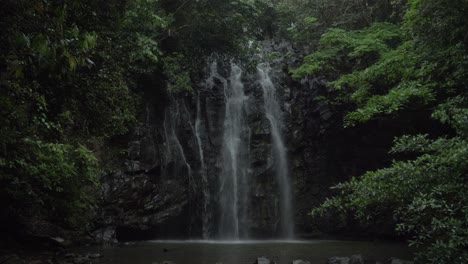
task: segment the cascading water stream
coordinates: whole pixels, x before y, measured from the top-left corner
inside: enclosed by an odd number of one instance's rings
[[[206,132],[205,121],[202,114],[201,99],[202,93],[198,93],[196,100],[196,110],[195,123],[192,122],[190,113],[183,101],[173,99],[171,105],[165,113],[165,119],[163,124],[167,147],[167,159],[174,164],[173,169],[174,176],[183,173],[188,175],[189,188],[194,188],[190,192],[195,194],[197,185],[203,193],[201,208],[201,221],[202,225],[201,229],[203,238],[210,238],[212,229],[217,227],[217,237],[224,240],[249,239],[248,229],[253,225],[250,221],[249,203],[250,185],[254,182],[248,178],[250,169],[250,130],[248,122],[248,101],[249,97],[245,94],[242,79],[242,68],[231,63],[229,77],[225,78],[218,73],[217,64],[213,63],[210,67],[210,74],[205,82],[206,91],[212,90],[217,85],[221,85],[224,93],[224,103],[225,109],[223,123],[223,131],[221,153],[222,164],[217,193],[211,193],[210,184],[208,177],[208,165],[205,160],[204,136]],[[279,224],[276,229],[282,238],[291,240],[294,236],[293,209],[291,188],[288,173],[287,151],[282,136],[282,114],[276,92],[276,88],[271,79],[270,74],[271,69],[268,64],[259,64],[257,68],[261,87],[263,91],[263,102],[266,116],[270,125],[274,171],[279,188]],[[200,163],[198,185],[194,183],[192,168],[185,156],[183,147],[177,136],[177,131],[182,125],[184,121],[194,137],[198,152]],[[219,207],[219,214],[215,215],[211,203],[216,196]]]
[[[203,217],[202,224],[203,222],[202,231],[202,235],[204,239],[209,239],[209,223],[210,217],[209,204],[210,198],[209,185],[207,177],[207,172],[206,165],[204,157],[203,147],[200,132],[201,134],[201,122],[202,118],[201,116],[200,93],[197,96],[197,112],[195,124],[195,135],[197,140],[200,162],[200,167],[202,178],[202,185],[204,198],[203,199]]]
[[[176,131],[177,124],[180,120],[180,116],[179,103],[175,100],[175,108],[173,104],[169,109],[169,111],[165,110],[165,117],[163,125],[165,134],[167,147],[167,152],[168,150],[167,156],[175,162],[180,162],[181,160],[183,164],[187,169],[187,174],[189,182],[189,186],[193,186],[192,185],[193,180],[192,169],[186,158],[183,148],[177,136]]]
[[[280,231],[283,238],[290,239],[294,237],[294,226],[293,215],[292,196],[290,183],[288,175],[289,174],[286,149],[282,137],[281,129],[282,125],[281,110],[276,93],[276,88],[270,77],[271,68],[267,63],[262,63],[257,66],[258,73],[260,78],[260,82],[263,92],[265,113],[270,125],[273,146],[272,151],[274,156],[275,172],[279,186],[280,200]]]
[[[242,70],[236,64],[231,64],[231,72],[229,80],[229,85],[224,85],[225,103],[225,114],[222,153],[223,157],[223,167],[220,179],[219,193],[220,207],[219,230],[219,237],[223,239],[238,239],[247,237],[247,224],[248,193],[249,188],[247,178],[249,163],[249,144],[250,130],[248,126],[246,114],[246,101],[248,98],[244,92],[244,86],[241,80],[242,74]],[[218,73],[215,78],[223,79]],[[228,84],[225,80],[223,83]]]

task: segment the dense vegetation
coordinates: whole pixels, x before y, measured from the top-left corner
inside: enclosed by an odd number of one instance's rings
[[[222,51],[233,54],[241,53],[242,45],[248,36],[244,31],[252,24],[248,20],[255,17],[257,8],[248,1],[163,1],[149,0],[77,1],[8,0],[2,2],[0,46],[1,119],[0,136],[0,201],[1,205],[0,220],[16,227],[12,229],[7,226],[5,231],[31,231],[24,226],[37,230],[46,228],[43,224],[51,221],[61,227],[75,230],[85,228],[93,203],[93,186],[99,185],[98,176],[106,164],[99,164],[95,154],[101,153],[101,146],[116,136],[125,135],[134,123],[141,104],[140,95],[145,88],[144,80],[156,77],[162,82],[151,88],[170,92],[189,91],[191,87],[191,77],[196,73],[196,69],[210,54]]]
[[[379,219],[395,219],[397,231],[408,236],[411,245],[420,249],[419,260],[425,263],[464,263],[468,258],[466,248],[468,241],[468,213],[466,188],[468,167],[468,125],[467,92],[468,62],[467,58],[468,38],[468,22],[466,16],[468,5],[465,1],[423,1],[413,0],[404,6],[393,6],[394,10],[404,9],[403,17],[397,19],[394,14],[385,19],[362,12],[363,22],[357,26],[351,21],[338,17],[333,26],[325,30],[318,43],[316,51],[305,57],[303,64],[292,73],[299,78],[309,74],[328,76],[328,84],[334,93],[326,99],[337,105],[348,105],[350,110],[345,113],[344,126],[353,126],[376,119],[398,119],[404,117],[415,117],[417,112],[429,115],[434,119],[448,126],[445,133],[430,131],[416,135],[398,135],[390,154],[409,153],[406,155],[398,155],[391,167],[369,172],[348,182],[337,185],[338,195],[326,201],[321,207],[314,210],[312,215],[318,215],[331,209],[344,212],[351,211],[361,222],[374,223]],[[304,21],[321,21],[308,17]],[[356,17],[357,24],[362,17]]]
[[[336,186],[337,195],[312,212],[315,217],[330,211],[353,215],[364,224],[373,225],[384,219],[393,219],[396,230],[420,250],[419,258],[424,263],[465,263],[468,258],[468,197],[467,193],[468,127],[467,93],[468,67],[468,2],[464,0],[395,0],[391,1],[337,0],[226,1],[212,0],[185,1],[179,0],[141,0],[79,1],[7,0],[2,2],[0,32],[0,220],[16,227],[12,231],[47,228],[44,223],[51,223],[69,230],[86,229],[100,175],[105,166],[99,156],[102,147],[114,138],[126,135],[137,120],[148,79],[159,80],[155,88],[163,94],[190,93],[200,69],[214,53],[240,58],[248,54],[248,41],[272,37],[286,39],[297,47],[312,51],[291,74],[297,78],[325,76],[329,90],[324,98],[316,98],[336,107],[344,117],[343,127],[359,126],[373,120],[396,122],[401,119],[416,120],[422,117],[437,124],[438,129],[407,135],[396,135],[395,143],[389,154],[396,158],[391,166],[367,173]]]

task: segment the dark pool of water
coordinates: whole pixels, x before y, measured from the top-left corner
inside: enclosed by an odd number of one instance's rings
[[[411,252],[404,244],[385,242],[344,241],[324,240],[314,240],[312,241],[189,241],[151,241],[135,243],[113,247],[85,249],[94,253],[100,253],[104,256],[99,263],[108,264],[149,264],[166,261],[172,261],[178,264],[214,264],[218,263],[229,264],[252,264],[258,256],[265,256],[279,264],[290,264],[293,260],[300,259],[309,261],[313,264],[326,263],[327,257],[338,256],[350,256],[354,254],[362,254],[366,259],[377,260],[385,260],[391,257],[396,257],[404,259],[411,259]]]

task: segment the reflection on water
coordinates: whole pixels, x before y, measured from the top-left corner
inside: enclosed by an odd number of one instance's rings
[[[229,264],[251,264],[258,256],[265,256],[279,264],[290,264],[293,260],[300,259],[309,261],[313,263],[326,263],[327,257],[338,256],[349,256],[355,254],[362,254],[366,259],[375,260],[385,260],[391,257],[396,257],[406,259],[411,259],[411,253],[405,245],[396,243],[386,242],[339,241],[325,240],[301,241],[220,241],[191,240],[193,241],[153,241],[141,242],[105,248],[93,248],[92,251],[98,251],[104,256],[99,262],[106,264],[151,264],[157,262],[172,261],[178,264],[214,264],[218,263]]]

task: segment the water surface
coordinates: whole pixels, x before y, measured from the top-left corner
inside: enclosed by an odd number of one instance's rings
[[[229,264],[252,264],[258,256],[265,256],[279,264],[290,264],[292,260],[301,259],[309,261],[313,264],[326,263],[327,258],[333,256],[350,256],[354,254],[362,254],[365,258],[375,260],[385,260],[391,257],[396,257],[404,259],[411,259],[411,254],[408,248],[403,244],[388,242],[346,241],[324,240],[302,241],[199,241],[150,241],[127,244],[114,247],[93,249],[104,255],[100,262],[106,264],[146,264],[159,263],[165,261],[172,261],[178,264],[214,264],[218,263]]]

